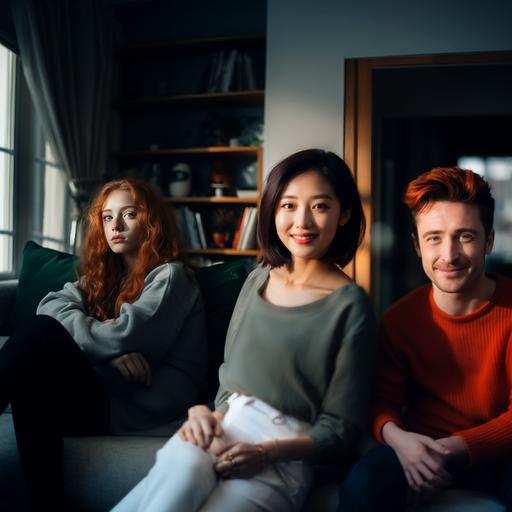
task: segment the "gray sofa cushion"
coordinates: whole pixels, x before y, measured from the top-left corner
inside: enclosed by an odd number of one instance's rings
[[[137,483],[145,476],[153,464],[156,452],[165,442],[167,438],[159,437],[125,436],[101,436],[97,437],[65,438],[64,446],[65,454],[64,465],[66,494],[74,505],[83,510],[102,512],[108,510],[116,503]],[[11,413],[5,413],[0,416],[0,510],[5,510],[2,500],[5,498],[18,499],[26,494],[19,462]]]
[[[16,296],[17,286],[18,280],[8,280],[6,281],[0,281],[0,336],[7,336],[11,327],[11,318]]]
[[[85,509],[92,511],[108,510],[119,501],[146,475],[154,463],[156,451],[166,442],[167,438],[157,437],[106,436],[100,437],[66,438],[65,443],[65,460],[64,469],[66,477],[65,491],[71,502],[77,505],[83,505]]]
[[[116,503],[141,479],[146,475],[154,461],[156,452],[165,442],[167,438],[157,437],[125,436],[102,436],[98,437],[65,438],[65,479],[66,493],[72,503],[81,509],[93,512],[103,512],[108,510]],[[25,494],[17,452],[11,414],[7,413],[0,416],[0,507],[1,511],[20,510],[14,500]],[[481,494],[468,491],[450,490],[443,493],[431,504],[414,509],[415,512],[505,512],[505,507],[497,501]],[[327,481],[318,480],[304,507],[304,512],[335,511],[337,506],[339,482],[335,480]],[[7,507],[5,499],[12,501],[14,505]]]
[[[10,413],[6,412],[0,416],[0,510],[4,510],[2,503],[3,498],[18,498],[25,494],[25,489],[21,475],[21,467],[19,461],[12,422],[12,418]]]
[[[500,502],[491,497],[477,492],[451,489],[445,491],[432,502],[426,505],[414,509],[414,512],[506,512],[505,506]]]

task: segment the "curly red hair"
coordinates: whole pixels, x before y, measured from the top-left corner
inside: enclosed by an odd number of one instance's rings
[[[79,287],[82,292],[88,314],[100,320],[112,319],[118,316],[123,303],[133,303],[143,290],[145,277],[151,270],[164,263],[181,260],[181,253],[178,241],[178,236],[174,214],[160,192],[148,183],[129,178],[108,182],[102,187],[90,204],[87,217],[88,228],[81,259],[80,270],[82,276]],[[116,190],[127,190],[132,194],[137,210],[137,217],[142,225],[146,234],[141,244],[136,263],[127,274],[121,257],[110,249],[105,236],[103,226],[102,209],[109,194]]]
[[[493,222],[495,202],[488,184],[482,177],[470,170],[462,169],[458,167],[437,167],[422,174],[410,182],[403,197],[403,201],[411,212],[414,224],[416,215],[429,207],[433,202],[440,201],[462,202],[475,205],[479,208],[480,216],[486,235],[489,235],[493,228]]]

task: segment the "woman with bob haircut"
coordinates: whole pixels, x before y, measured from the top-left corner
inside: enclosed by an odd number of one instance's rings
[[[0,413],[11,402],[20,458],[26,479],[32,508],[39,510],[67,510],[63,496],[63,437],[144,431],[158,427],[172,433],[169,424],[197,402],[198,390],[206,371],[206,341],[203,306],[193,273],[181,263],[176,228],[172,212],[159,192],[146,183],[129,178],[106,183],[91,203],[88,214],[88,230],[81,259],[79,280],[75,283],[67,283],[61,291],[49,293],[39,304],[36,317],[12,336],[0,350]]]
[[[365,430],[372,381],[376,346],[375,323],[368,297],[341,269],[352,260],[364,233],[365,221],[358,192],[349,169],[342,159],[330,152],[312,149],[293,154],[275,166],[268,176],[261,204],[258,237],[261,250],[261,263],[249,276],[240,294],[228,329],[224,362],[219,370],[220,384],[213,412],[201,404],[190,408],[187,421],[157,454],[156,462],[150,472],[113,510],[117,512],[206,511],[295,511],[300,509],[312,481],[312,463],[341,460],[350,454],[360,433]]]

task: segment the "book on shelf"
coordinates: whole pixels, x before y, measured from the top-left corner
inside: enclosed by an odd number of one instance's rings
[[[245,207],[242,213],[241,213],[237,228],[234,234],[232,248],[240,250],[248,250],[256,248],[256,236],[257,214],[257,207]]]
[[[230,51],[225,60],[222,71],[222,75],[219,87],[219,92],[229,92],[232,88],[232,84],[234,80],[234,74],[236,58],[238,51],[234,49]]]
[[[245,77],[246,83],[246,90],[256,90],[256,85],[254,72],[253,61],[252,57],[246,54],[245,53],[243,62],[244,66],[243,76]]]
[[[209,75],[207,91],[209,93],[217,92],[217,89],[219,85],[220,79],[224,58],[224,52],[220,51],[215,53],[211,58],[211,63],[209,67]]]
[[[240,216],[233,238],[232,249],[239,249],[239,245],[241,234],[247,222],[248,218],[249,208],[245,207]]]
[[[176,222],[178,230],[178,236],[180,243],[182,247],[190,247],[190,241],[188,235],[188,231],[186,228],[186,221],[184,217],[184,213],[181,207],[176,206],[174,209],[175,213]]]
[[[240,239],[238,246],[239,250],[247,250],[256,249],[256,238],[257,216],[257,209],[254,207],[250,207],[246,209],[249,210],[247,216],[247,220],[241,232]]]
[[[193,211],[187,206],[184,206],[185,210],[187,222],[187,227],[189,234],[191,243],[190,248],[201,248],[201,244],[198,231],[196,219]]]
[[[202,220],[201,213],[197,211],[196,210],[195,215],[196,223],[199,236],[200,242],[202,248],[207,248],[206,234],[205,233],[204,226]]]
[[[240,53],[237,49],[234,49],[217,52],[211,56],[206,68],[206,78],[203,83],[206,83],[206,92],[211,93],[223,93],[233,91],[252,90],[256,89],[255,73],[254,64],[252,56]]]
[[[178,227],[181,236],[180,238],[183,246],[187,248],[197,249],[202,248],[206,248],[206,240],[204,246],[201,236],[196,215],[188,206],[178,205],[175,208]],[[204,236],[204,228],[203,230],[203,238]]]
[[[233,83],[234,90],[241,91],[239,90],[244,90],[243,73],[243,54],[237,53],[235,65],[234,84]]]

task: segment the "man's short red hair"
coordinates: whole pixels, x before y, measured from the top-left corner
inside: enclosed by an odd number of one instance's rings
[[[434,202],[441,201],[462,202],[478,206],[481,220],[487,236],[493,230],[494,202],[489,185],[481,176],[470,170],[462,169],[458,167],[437,167],[422,174],[410,182],[403,197],[403,201],[410,211],[414,221],[417,214],[427,209]]]

